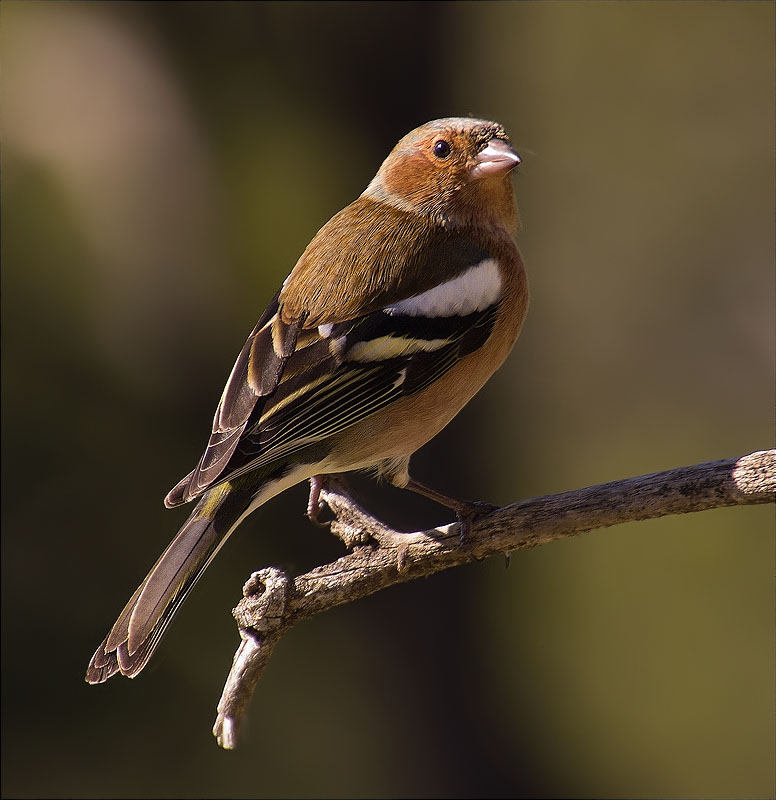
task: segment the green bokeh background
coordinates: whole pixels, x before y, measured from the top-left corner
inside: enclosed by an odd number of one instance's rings
[[[302,518],[306,490],[299,486],[255,514],[226,547],[186,605],[149,670],[138,680],[88,687],[82,677],[91,652],[186,514],[164,510],[160,499],[198,459],[226,376],[246,334],[317,228],[363,189],[396,139],[429,118],[470,113],[505,123],[525,161],[515,181],[524,224],[518,239],[532,283],[532,307],[520,341],[505,367],[414,463],[418,478],[460,495],[499,503],[774,446],[774,3],[697,3],[23,3],[2,3],[3,397],[3,796],[50,797],[764,797],[774,793],[774,559],[772,507],[737,508],[627,525],[514,555],[509,571],[496,559],[395,588],[303,624],[283,641],[259,686],[242,748],[231,754],[216,748],[209,727],[238,636],[229,612],[251,570],[272,563],[296,573],[341,553],[336,543]],[[450,520],[431,503],[361,481],[358,486],[375,510],[406,530]]]

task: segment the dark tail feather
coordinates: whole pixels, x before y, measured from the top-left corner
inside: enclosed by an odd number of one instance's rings
[[[200,501],[186,522],[124,608],[110,632],[93,656],[86,673],[86,682],[99,684],[118,672],[128,677],[135,677],[143,668],[160,642],[169,623],[189,592],[248,508],[254,495],[248,492],[236,491],[225,484],[208,492]]]

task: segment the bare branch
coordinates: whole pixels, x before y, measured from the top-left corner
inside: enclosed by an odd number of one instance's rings
[[[421,532],[403,533],[390,529],[363,510],[334,483],[320,493],[335,516],[331,529],[353,552],[292,580],[272,567],[255,573],[244,587],[244,598],[234,611],[242,639],[220,701],[214,732],[221,747],[235,748],[240,726],[259,678],[275,646],[284,633],[300,621],[392,585],[496,554],[503,554],[620,523],[728,506],[773,502],[776,494],[776,450],[767,450],[733,459],[704,463],[567,492],[525,500],[497,510],[475,521],[464,543],[460,539],[460,525],[456,523]]]

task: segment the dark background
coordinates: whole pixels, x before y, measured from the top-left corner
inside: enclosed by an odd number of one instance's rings
[[[303,519],[304,486],[276,499],[242,526],[190,598],[150,668],[139,679],[90,688],[82,680],[89,656],[186,514],[162,508],[163,495],[198,460],[226,376],[246,335],[314,232],[360,193],[400,135],[434,117],[473,114],[505,123],[525,161],[515,181],[525,227],[518,238],[532,282],[532,309],[510,361],[449,428],[415,457],[417,477],[458,495],[500,503],[773,446],[774,348],[774,7],[772,3],[18,3],[2,3],[3,75],[3,795],[24,797],[152,797],[401,796],[750,797],[772,795],[774,767],[774,564],[772,508],[735,508],[618,527],[515,555],[508,572],[499,558],[389,590],[304,624],[283,640],[258,688],[242,747],[233,754],[217,749],[209,730],[238,636],[229,612],[251,570],[273,563],[296,573],[340,554],[338,544]],[[450,520],[429,502],[359,483],[374,510],[408,530]]]

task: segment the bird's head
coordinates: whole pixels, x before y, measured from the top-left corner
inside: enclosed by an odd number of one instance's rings
[[[444,225],[475,225],[481,227],[501,227],[511,231],[517,226],[517,215],[510,173],[521,161],[503,127],[499,123],[469,118],[446,118],[430,122],[410,132],[397,143],[364,193],[368,197],[430,218]]]

